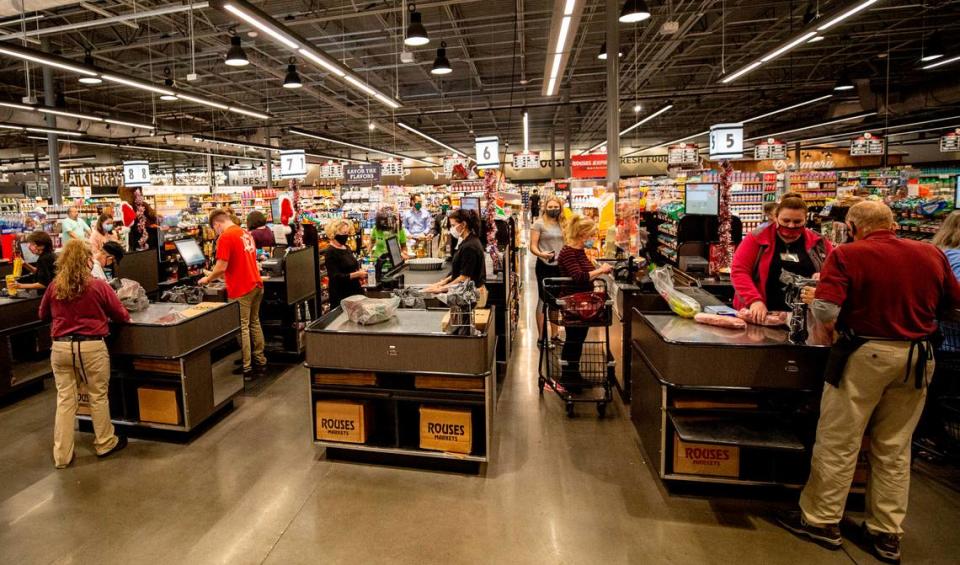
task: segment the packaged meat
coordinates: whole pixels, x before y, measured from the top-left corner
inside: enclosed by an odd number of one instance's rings
[[[732,329],[742,329],[746,328],[746,322],[742,319],[729,316],[724,316],[712,314],[698,313],[694,316],[694,320],[698,323]]]
[[[787,325],[789,313],[784,311],[775,311],[771,312],[768,312],[763,321],[757,325],[772,327]],[[753,324],[751,318],[749,309],[743,308],[737,312],[737,317],[749,323]]]

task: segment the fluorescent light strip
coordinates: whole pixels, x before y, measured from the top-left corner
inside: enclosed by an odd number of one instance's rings
[[[47,114],[51,114],[59,116],[68,117],[93,121],[102,122],[104,119],[94,116],[63,111],[44,107],[37,107],[36,111]]]
[[[351,75],[345,75],[345,80],[364,92],[371,96],[376,96],[376,91],[363,82]]]
[[[673,108],[673,104],[668,104],[655,112],[645,117],[641,120],[625,129],[620,132],[618,136],[622,136],[631,131]],[[582,154],[589,153],[607,145],[607,141],[603,141],[581,153]]]
[[[27,131],[39,133],[45,133],[58,135],[75,136],[80,136],[85,135],[82,133],[48,128],[36,127],[24,127],[23,129]]]
[[[397,122],[397,125],[423,138],[460,156],[466,157],[465,153],[432,137],[427,134],[416,129],[402,122]]]
[[[570,16],[573,12],[576,4],[576,0],[566,0],[563,13],[564,16]]]
[[[557,53],[562,53],[564,49],[571,21],[571,16],[564,16],[561,21],[557,42],[554,52]]]
[[[143,124],[121,120],[109,118],[103,120],[108,123],[118,125],[141,129],[152,130],[156,129],[154,125],[148,124]]]
[[[381,154],[402,159],[407,159],[433,166],[437,164],[423,159],[412,157],[390,152],[383,150],[356,144],[349,142],[308,132],[294,128],[288,130],[289,133],[311,138],[331,143],[338,144],[369,152]]]
[[[149,84],[119,76],[108,74],[101,74],[102,78],[109,81],[125,85],[130,87],[165,95],[176,96],[176,93],[171,90],[154,86]]]
[[[116,148],[119,147],[119,144],[113,143],[101,142],[82,140],[63,140],[64,143],[77,144],[99,146],[112,147]],[[45,137],[33,136],[27,136],[27,139],[46,141],[48,139]]]
[[[152,130],[155,126],[136,123],[109,118],[103,118],[96,116],[59,110],[51,108],[4,102],[0,102],[0,107],[6,107],[23,111],[33,111],[60,116],[82,119],[99,122],[103,122],[136,128]]]
[[[265,114],[237,107],[232,106],[227,109],[232,112],[264,120],[270,119],[270,116]]]
[[[761,58],[761,63],[766,63],[773,60],[813,37],[817,35],[816,32],[810,32],[803,35]]]
[[[259,150],[266,150],[275,152],[279,152],[281,148],[274,147],[269,145],[237,141],[226,139],[202,136],[203,135],[194,135],[193,137],[194,141],[198,141],[210,143],[229,145],[243,148],[247,148]]]
[[[918,133],[952,128],[955,126],[949,126],[943,125],[932,128],[907,132],[893,133],[886,133],[892,130],[958,119],[960,119],[960,115],[946,117],[920,121],[880,128],[888,137],[906,135],[912,133]],[[798,141],[804,143],[814,141],[821,141],[861,134],[871,130],[855,130],[841,133],[802,139]]]
[[[562,61],[563,53],[558,53],[554,55],[554,59],[553,64],[550,75],[550,79],[557,79],[559,74],[559,69]]]
[[[863,2],[845,12],[829,20],[817,28],[817,31],[822,32],[828,29],[878,2],[878,0],[867,0]]]
[[[390,99],[384,95],[379,93],[375,93],[374,97],[392,109],[396,109],[400,107],[400,104]]]
[[[950,58],[941,60],[926,66],[922,67],[923,70],[927,70],[939,67],[945,65],[960,61],[960,56]]]
[[[4,102],[0,102],[0,107],[6,107],[19,110],[26,111],[35,111],[37,108],[34,106],[25,105],[21,104]]]
[[[747,123],[759,120],[781,113],[826,100],[832,98],[833,94],[829,94],[823,96],[770,112],[741,121],[741,123]]]
[[[746,141],[752,141],[773,137],[781,136],[787,134],[825,126],[869,117],[877,114],[877,112],[868,112],[817,124],[774,133],[767,134],[746,139]]]
[[[62,69],[88,76],[97,76],[97,72],[81,67],[59,62],[45,57],[39,57],[18,51],[11,50],[6,48],[0,48],[0,53],[34,62],[40,64]]]
[[[528,112],[524,111],[522,120],[523,122],[523,149],[524,153],[528,152],[529,138],[529,123]]]
[[[328,155],[312,153],[305,153],[306,156],[321,159],[334,160],[350,162],[355,163],[370,163],[370,161],[358,159]]]
[[[546,95],[549,96],[553,95],[553,92],[556,86],[557,78],[552,76],[549,80]]]
[[[177,94],[178,98],[188,101],[222,110],[230,110],[229,106],[213,101],[201,98],[196,97],[186,94]]]
[[[226,3],[223,8],[260,30],[269,35],[286,46],[291,49],[299,49],[299,44],[271,26],[265,23],[230,4]]]
[[[308,49],[300,48],[298,52],[320,66],[342,78],[346,76],[345,72],[337,66],[319,55]]]
[[[743,68],[727,76],[721,80],[721,83],[727,84],[761,66],[762,62],[758,60]]]

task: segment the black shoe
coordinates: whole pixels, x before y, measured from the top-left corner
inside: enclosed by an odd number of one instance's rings
[[[97,455],[98,458],[104,458],[114,454],[120,451],[126,447],[128,443],[127,436],[119,436],[117,444],[109,451],[102,454]]]
[[[254,362],[252,366],[253,370],[261,374],[265,373],[267,369],[267,363],[260,364],[255,362]]]
[[[239,358],[234,361],[234,366],[241,366],[243,365],[243,361],[242,358]]]
[[[237,367],[232,371],[233,376],[234,375],[244,375],[244,376],[248,373],[252,373],[254,369],[250,368],[251,369],[245,369],[242,365]]]
[[[889,563],[900,563],[901,558],[900,543],[900,539],[897,535],[885,533],[871,533],[864,523],[862,529],[862,534],[865,544],[869,547],[876,557],[882,561]]]
[[[776,518],[779,525],[799,536],[808,538],[813,541],[824,547],[832,550],[836,550],[842,547],[843,541],[838,523],[822,526],[817,526],[807,523],[799,510],[791,510],[779,512]]]

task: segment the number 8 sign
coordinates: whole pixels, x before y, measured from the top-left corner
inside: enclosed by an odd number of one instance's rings
[[[481,169],[494,168],[499,168],[500,164],[499,157],[499,141],[497,136],[488,136],[486,137],[477,137],[475,141],[477,167]]]
[[[742,123],[730,123],[728,124],[719,124],[711,126],[710,133],[710,158],[714,160],[719,159],[735,159],[743,157],[743,127]]]

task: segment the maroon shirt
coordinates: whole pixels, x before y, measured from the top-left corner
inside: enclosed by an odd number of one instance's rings
[[[46,288],[39,309],[39,316],[42,321],[51,321],[51,334],[53,338],[77,335],[96,337],[108,336],[109,330],[108,321],[130,323],[130,316],[119,300],[113,289],[104,281],[91,278],[86,289],[79,298],[71,301],[64,301],[55,297],[56,281]]]
[[[948,309],[960,306],[960,287],[944,254],[931,244],[898,238],[891,230],[881,230],[869,234],[862,240],[837,247],[828,257],[823,267],[815,298],[840,305],[839,326],[853,331],[857,336],[905,340],[921,339],[934,333],[937,328],[937,319]]]
[[[596,268],[586,254],[584,249],[575,248],[568,246],[564,246],[559,253],[557,257],[557,261],[562,276],[572,278],[573,282],[572,286],[569,290],[575,292],[588,292],[593,290],[593,286],[590,279],[590,272]]]

